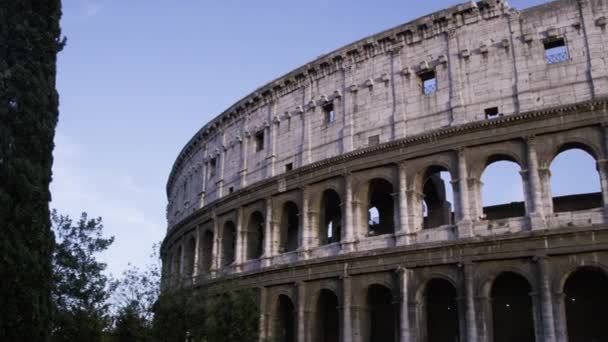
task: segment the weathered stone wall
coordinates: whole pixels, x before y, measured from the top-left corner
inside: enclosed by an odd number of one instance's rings
[[[449,279],[458,293],[460,341],[492,341],[492,315],[488,289],[496,275],[506,272],[521,274],[532,286],[535,340],[566,341],[563,280],[580,267],[607,270],[608,157],[606,39],[608,0],[558,1],[518,12],[501,1],[483,1],[455,6],[345,46],[256,90],[201,129],[186,146],[175,163],[168,182],[168,232],[162,247],[164,287],[187,286],[211,292],[226,279],[235,279],[235,287],[260,287],[262,295],[261,337],[276,338],[276,305],[278,296],[286,296],[297,306],[298,341],[313,341],[317,327],[314,304],[320,290],[329,289],[338,296],[341,309],[340,341],[365,341],[370,335],[366,292],[373,283],[391,290],[400,315],[398,336],[401,341],[425,341],[426,327],[423,289],[429,279]],[[552,195],[550,165],[558,153],[571,148],[583,149],[596,160],[601,192],[556,198]],[[483,207],[481,176],[488,165],[504,159],[519,165],[524,196],[523,203]],[[436,88],[425,93],[422,80],[430,71],[436,74]],[[435,185],[439,170],[450,174],[451,184]],[[565,44],[557,55],[546,56],[545,48]],[[452,186],[454,198],[447,202],[444,186]],[[340,199],[337,203],[326,203],[328,190]],[[332,104],[335,120],[328,120],[327,105]],[[372,208],[379,210],[377,221],[372,220]],[[261,256],[250,251],[260,246]],[[252,224],[253,216],[264,221]],[[326,208],[339,208],[329,214]],[[485,111],[495,108],[494,116]]]

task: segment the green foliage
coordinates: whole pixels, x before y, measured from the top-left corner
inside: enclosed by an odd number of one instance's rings
[[[154,307],[153,334],[155,340],[166,342],[178,342],[185,341],[186,337],[186,333],[189,329],[189,327],[193,325],[190,320],[190,312],[194,311],[188,306],[195,301],[191,301],[187,292],[183,291],[177,291],[173,292],[165,292],[161,294]]]
[[[50,332],[52,304],[51,300],[52,276],[51,257],[53,245],[53,236],[50,229],[49,210],[53,141],[58,115],[58,96],[55,85],[56,71],[56,56],[63,46],[60,35],[61,0],[20,0],[16,1],[0,1],[0,221],[2,225],[0,232],[0,301],[0,341],[47,341]]]
[[[248,342],[257,340],[259,311],[257,303],[257,298],[253,290],[244,290],[237,292],[228,292],[216,297],[210,298],[207,303],[206,311],[210,314],[206,315],[204,334],[206,341],[227,342]]]
[[[101,218],[89,219],[84,212],[76,224],[67,216],[60,216],[53,210],[52,215],[53,229],[57,238],[57,242],[53,255],[54,285],[52,298],[55,308],[55,318],[53,323],[52,341],[59,341],[73,342],[82,341],[100,341],[104,330],[109,324],[108,312],[109,308],[108,300],[109,294],[107,287],[108,278],[102,273],[107,265],[96,260],[95,255],[106,250],[113,242],[114,238],[104,238],[102,234],[103,228]]]
[[[151,335],[150,322],[146,317],[141,315],[140,310],[140,304],[135,301],[127,305],[120,308],[115,319],[115,325],[112,334],[111,340],[115,342],[142,342],[151,341]]]
[[[188,340],[196,342],[248,342],[257,340],[259,311],[258,300],[255,290],[227,291],[220,295],[206,298],[192,294],[186,290],[162,293],[155,307],[155,315],[153,329],[154,340],[161,341],[174,342]]]

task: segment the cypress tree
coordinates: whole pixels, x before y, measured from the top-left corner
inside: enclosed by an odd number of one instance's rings
[[[52,310],[51,298],[52,278],[51,258],[54,240],[51,230],[49,210],[53,141],[58,115],[58,96],[55,84],[57,55],[64,43],[60,38],[61,0],[1,0],[0,5],[0,341],[48,341],[51,326]]]

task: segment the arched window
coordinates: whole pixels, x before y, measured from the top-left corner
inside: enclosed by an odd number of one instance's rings
[[[284,342],[295,342],[295,321],[294,306],[290,298],[284,295],[279,295],[275,311],[273,335],[273,341]]]
[[[316,325],[314,333],[315,338],[311,340],[317,342],[339,342],[340,330],[339,331],[340,324],[338,308],[339,304],[337,296],[330,290],[324,289],[320,291],[317,303],[316,314]]]
[[[451,181],[451,176],[447,169],[438,166],[434,166],[427,169],[423,183],[423,201],[422,205],[423,215],[423,225],[424,229],[434,228],[441,226],[453,224],[453,210],[452,206],[453,200],[453,191]]]
[[[427,342],[459,341],[460,337],[459,332],[459,322],[457,302],[457,293],[455,288],[449,281],[441,279],[433,279],[427,284],[425,292],[426,312]]]
[[[201,248],[201,252],[202,258],[201,262],[202,266],[202,269],[205,274],[210,272],[213,260],[213,251],[214,235],[212,231],[206,230],[203,234],[203,238]]]
[[[340,241],[341,237],[341,218],[342,218],[339,195],[333,190],[329,189],[324,191],[322,197],[320,211],[319,241],[321,245]]]
[[[493,319],[493,333],[495,342],[513,342],[511,341],[531,342],[535,341],[532,300],[530,296],[532,291],[530,285],[526,279],[516,273],[506,272],[499,275],[494,281],[491,292]]]
[[[394,233],[394,212],[393,191],[393,187],[391,183],[383,179],[374,179],[370,181],[369,187],[368,210],[368,223],[369,235],[373,235],[390,234]]]
[[[551,192],[553,200],[553,212],[559,212],[583,210],[602,206],[602,199],[601,188],[595,160],[591,154],[584,149],[586,147],[575,144],[566,144],[560,151],[560,152],[553,160],[550,167],[551,187]]]
[[[249,260],[256,259],[262,256],[264,249],[264,218],[260,212],[256,211],[250,215],[248,226],[247,239],[247,259]]]
[[[508,157],[501,156],[497,156],[488,160],[488,164],[485,169],[481,177],[482,188],[481,197],[484,217],[489,220],[526,216],[526,212],[523,189],[523,185],[520,172],[520,166]]]
[[[221,238],[222,238],[222,259],[221,257],[222,266],[227,266],[231,264],[235,261],[236,233],[235,224],[231,221],[225,223]]]
[[[397,341],[396,337],[397,333],[397,315],[393,303],[393,297],[390,289],[381,285],[372,285],[368,288],[367,295],[367,301],[369,316],[369,338],[365,341],[372,341],[393,342]]]
[[[195,258],[196,242],[194,237],[191,237],[186,244],[185,255],[185,267],[184,272],[186,277],[192,277],[194,273],[195,263]]]
[[[573,273],[566,282],[564,288],[568,338],[568,342],[608,341],[608,327],[606,326],[605,311],[608,306],[608,276],[601,271],[593,268],[583,268]]]
[[[279,245],[280,251],[285,252],[295,251],[298,247],[299,243],[298,241],[299,237],[299,213],[298,208],[296,204],[292,202],[286,202],[283,206],[281,221],[281,240]]]

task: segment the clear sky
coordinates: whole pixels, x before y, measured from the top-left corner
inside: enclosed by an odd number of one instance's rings
[[[81,210],[104,219],[106,233],[116,237],[115,243],[101,258],[109,264],[109,271],[117,276],[129,263],[140,265],[147,263],[152,244],[161,240],[166,230],[165,210],[166,204],[165,186],[172,164],[183,146],[201,126],[245,95],[269,81],[345,44],[460,2],[444,0],[304,1],[166,0],[64,0],[63,31],[69,42],[59,57],[58,88],[61,97],[60,118],[56,139],[52,207],[77,218]],[[511,6],[521,9],[542,3],[542,0],[511,0]]]

